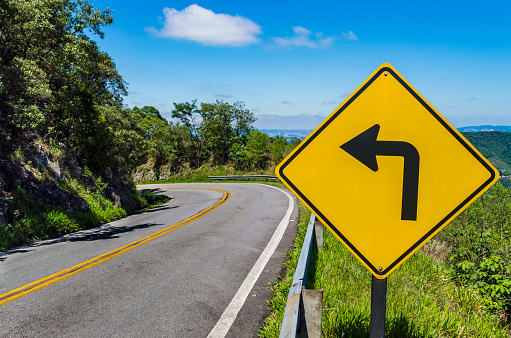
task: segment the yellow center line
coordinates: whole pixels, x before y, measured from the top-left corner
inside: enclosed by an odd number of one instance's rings
[[[155,239],[192,222],[206,215],[222,205],[230,198],[231,194],[226,191],[207,188],[179,188],[154,188],[157,189],[191,189],[210,190],[220,192],[223,196],[220,201],[194,215],[182,221],[167,227],[152,234],[137,240],[113,250],[97,256],[88,260],[70,267],[15,289],[2,294],[0,294],[0,306],[19,298],[58,282],[86,270],[102,263]]]

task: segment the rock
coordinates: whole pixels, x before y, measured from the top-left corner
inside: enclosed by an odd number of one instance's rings
[[[48,158],[48,157],[41,146],[39,146],[39,147],[35,153],[34,156],[35,161],[41,168],[45,168],[48,164],[49,159]]]
[[[10,203],[9,203],[5,200],[0,200],[0,228],[2,228],[6,226],[9,222],[8,217],[8,207]]]
[[[2,176],[3,190],[10,191],[19,186],[24,189],[29,196],[34,200],[38,200],[46,204],[57,206],[69,211],[76,212],[83,212],[88,210],[89,206],[85,200],[60,188],[53,182],[42,182],[35,177],[33,173],[21,166],[9,161],[4,160],[0,160],[0,176]]]
[[[107,199],[112,202],[115,207],[121,207],[122,203],[121,202],[121,197],[120,193],[116,190],[110,187],[108,187],[103,190],[104,194]]]
[[[38,164],[41,171],[46,170],[50,168],[55,180],[60,181],[62,173],[61,174],[61,169],[58,163],[52,161],[41,146],[40,145],[38,149],[35,153],[34,158],[36,163]]]

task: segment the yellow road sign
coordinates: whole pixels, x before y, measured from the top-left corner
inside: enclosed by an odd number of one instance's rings
[[[276,167],[276,174],[378,279],[385,278],[494,183],[499,179],[498,171],[389,64],[383,64],[322,123],[287,157]]]

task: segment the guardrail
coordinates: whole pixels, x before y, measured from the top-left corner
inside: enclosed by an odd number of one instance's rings
[[[209,179],[218,180],[246,180],[257,179],[274,180],[278,180],[280,179],[276,176],[266,175],[234,175],[230,176],[208,176]]]
[[[279,338],[310,337],[321,337],[322,302],[323,296],[323,290],[310,290],[306,289],[309,270],[313,249],[321,250],[323,245],[323,224],[315,225],[315,216],[311,214],[306,234],[297,265],[292,284],[289,291],[280,333]]]

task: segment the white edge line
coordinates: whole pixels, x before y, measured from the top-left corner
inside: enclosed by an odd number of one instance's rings
[[[210,338],[221,338],[225,337],[235,320],[238,314],[259,277],[281,240],[289,222],[291,214],[294,208],[294,203],[293,199],[289,193],[279,188],[267,185],[264,186],[276,189],[287,195],[289,202],[288,210],[276,229],[272,237],[249,273],[240,287],[232,300],[216,324],[207,337]]]

